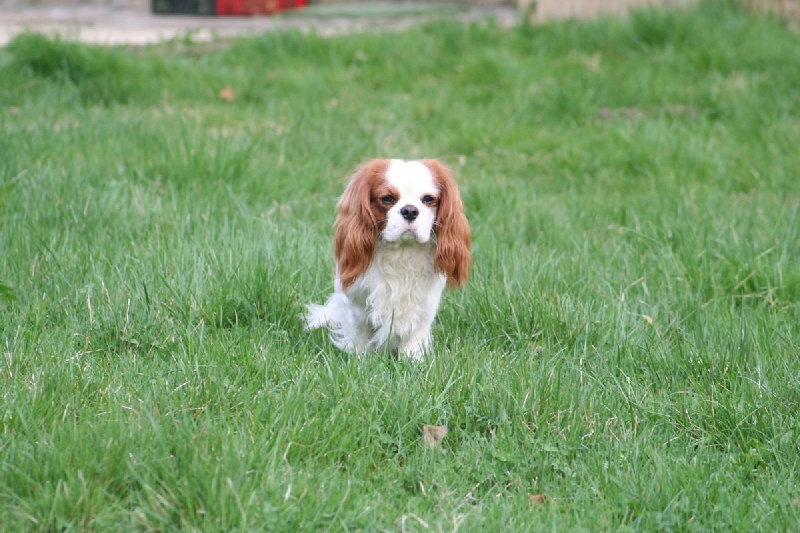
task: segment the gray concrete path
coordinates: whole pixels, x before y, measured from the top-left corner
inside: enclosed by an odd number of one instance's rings
[[[351,32],[380,30],[385,31],[397,30],[437,17],[455,18],[466,21],[493,17],[503,24],[513,24],[516,19],[516,10],[508,8],[422,8],[402,10],[394,7],[381,10],[379,5],[371,7],[354,5],[348,10],[328,11],[313,7],[295,14],[289,13],[267,16],[237,17],[214,17],[154,15],[146,7],[136,10],[103,6],[71,5],[31,8],[0,7],[0,47],[5,45],[20,32],[30,31],[88,43],[108,45],[144,45],[177,38],[189,38],[195,41],[207,41],[239,35],[281,29],[313,30],[322,35],[332,35]]]

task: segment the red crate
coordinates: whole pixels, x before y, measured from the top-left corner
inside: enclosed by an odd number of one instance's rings
[[[303,7],[307,5],[307,0],[216,0],[216,16],[241,16],[261,14],[269,14],[274,12]]]

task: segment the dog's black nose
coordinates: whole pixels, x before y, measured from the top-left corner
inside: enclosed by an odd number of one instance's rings
[[[417,207],[410,205],[406,205],[401,208],[400,211],[401,216],[407,221],[410,222],[414,221],[419,215],[419,211]]]

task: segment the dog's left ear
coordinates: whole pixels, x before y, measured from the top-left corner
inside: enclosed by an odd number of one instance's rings
[[[421,161],[430,171],[433,175],[439,191],[439,202],[435,225],[437,244],[435,255],[435,267],[437,271],[446,274],[448,287],[455,288],[462,286],[466,283],[472,263],[471,252],[471,234],[460,193],[450,170],[438,161],[428,159]]]

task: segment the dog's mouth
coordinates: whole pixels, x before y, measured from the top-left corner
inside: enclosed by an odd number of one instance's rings
[[[401,241],[413,241],[411,240],[417,241],[418,237],[416,232],[413,228],[408,228],[401,234],[398,240]]]
[[[385,235],[381,235],[381,240],[387,243],[408,244],[424,244],[428,240],[418,233],[417,229],[409,227],[404,229],[401,233],[388,237]]]

